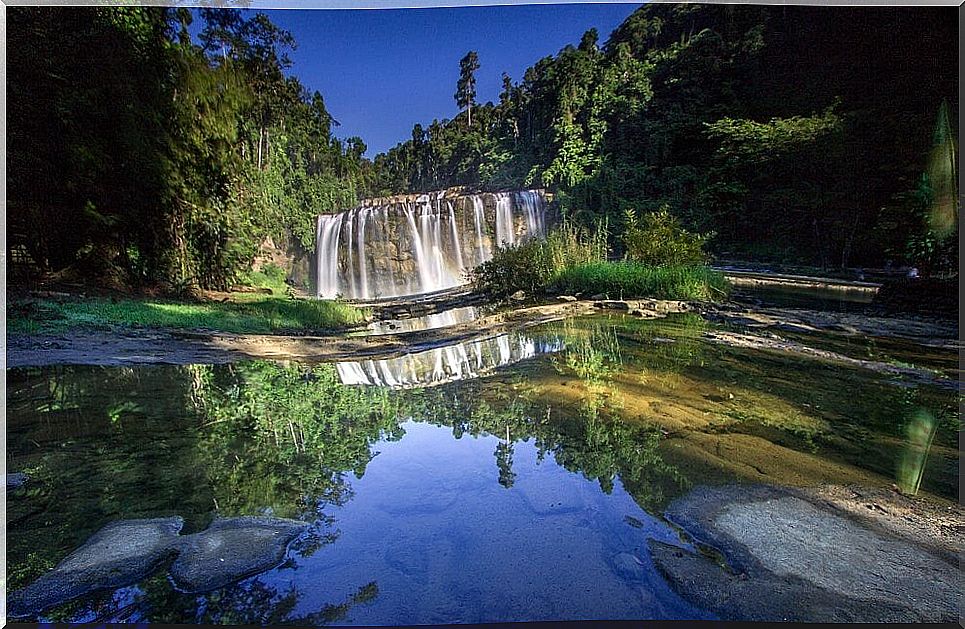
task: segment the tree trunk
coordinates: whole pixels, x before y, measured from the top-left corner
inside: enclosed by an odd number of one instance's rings
[[[263,129],[259,128],[258,149],[257,168],[261,171],[262,163],[262,151],[263,133]]]

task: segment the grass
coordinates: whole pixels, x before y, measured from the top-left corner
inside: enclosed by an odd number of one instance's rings
[[[149,327],[184,329],[201,329],[241,333],[261,333],[341,329],[362,323],[367,319],[367,311],[341,302],[297,299],[261,294],[242,294],[239,301],[186,303],[161,300],[118,299],[44,300],[9,304],[7,315],[7,332],[32,334],[67,330],[76,328]]]
[[[727,295],[728,285],[723,274],[702,266],[651,266],[632,261],[610,262],[589,262],[568,268],[558,275],[553,284],[554,292],[570,294],[581,293],[588,295],[601,294],[613,299],[645,297],[686,300],[712,300]]]
[[[599,294],[615,299],[650,297],[664,299],[714,301],[727,296],[730,286],[723,275],[697,262],[705,257],[700,248],[704,239],[681,231],[674,222],[667,234],[647,228],[638,229],[634,237],[642,243],[649,238],[661,238],[664,242],[647,250],[647,262],[637,260],[607,261],[607,231],[605,223],[598,224],[594,230],[586,230],[564,222],[549,233],[544,240],[533,239],[512,247],[497,247],[492,258],[472,271],[471,278],[475,288],[497,299],[509,297],[520,291],[531,298],[541,294],[580,294],[587,296]]]

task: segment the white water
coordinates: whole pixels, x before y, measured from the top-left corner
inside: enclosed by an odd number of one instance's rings
[[[562,340],[538,340],[519,334],[505,334],[492,338],[470,342],[465,342],[389,359],[356,361],[335,363],[342,384],[350,385],[370,385],[400,388],[428,386],[485,375],[498,368],[546,353],[556,352],[563,348]]]
[[[441,193],[422,195],[414,200],[375,206],[363,206],[335,215],[322,215],[318,217],[316,258],[318,283],[316,293],[319,298],[349,298],[370,299],[426,293],[458,286],[467,282],[467,271],[492,258],[494,245],[516,245],[528,239],[545,235],[545,203],[541,191],[519,191],[445,198]]]

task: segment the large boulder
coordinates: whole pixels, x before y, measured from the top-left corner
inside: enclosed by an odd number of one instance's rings
[[[178,588],[192,593],[212,590],[275,567],[283,561],[288,544],[308,527],[308,523],[278,518],[249,516],[215,520],[206,530],[191,535],[179,536],[183,521],[181,517],[120,521],[105,526],[52,570],[8,598],[8,612],[13,617],[34,616],[46,610],[95,591],[135,585],[153,572],[165,561],[177,556],[171,567],[171,574]]]
[[[179,517],[164,518],[121,521],[109,524],[96,533],[82,546],[69,555],[53,569],[20,591],[11,594],[8,604],[9,615],[16,617],[28,616],[100,589],[122,587],[135,584],[153,572],[161,561],[177,553],[179,533],[184,521]]]
[[[283,561],[288,544],[309,526],[306,522],[266,517],[238,517],[216,520],[204,531],[182,538],[179,556],[171,566],[171,575],[179,589],[192,593],[210,591],[275,567]]]
[[[650,542],[655,564],[684,598],[729,620],[837,622],[949,622],[956,619],[961,601],[962,571],[910,539],[901,539],[880,527],[864,525],[797,490],[766,486],[728,486],[715,488],[701,487],[670,505],[666,516],[709,552],[697,554],[656,542]]]

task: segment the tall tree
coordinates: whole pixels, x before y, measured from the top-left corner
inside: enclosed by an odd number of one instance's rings
[[[469,51],[460,62],[460,77],[457,84],[457,90],[454,96],[458,107],[463,108],[467,111],[467,128],[472,127],[472,107],[475,101],[476,93],[476,84],[475,73],[480,67],[476,51]]]

